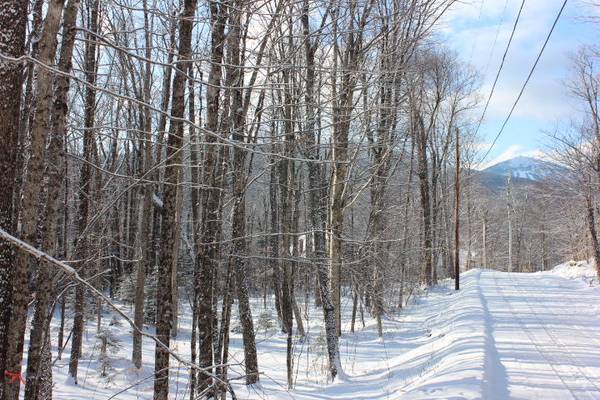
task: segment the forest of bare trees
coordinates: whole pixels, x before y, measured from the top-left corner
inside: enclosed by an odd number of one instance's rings
[[[190,375],[185,395],[191,399],[236,396],[230,382],[240,379],[252,386],[262,378],[257,349],[257,315],[273,300],[277,327],[286,337],[286,388],[294,387],[295,351],[306,333],[309,303],[315,305],[325,333],[328,381],[344,374],[339,357],[339,337],[358,328],[365,312],[377,321],[378,336],[384,336],[385,315],[404,307],[415,293],[455,274],[455,260],[464,269],[475,267],[536,271],[570,258],[593,256],[600,267],[600,246],[597,231],[600,161],[598,52],[587,48],[576,54],[571,92],[588,105],[587,119],[552,137],[561,145],[555,156],[577,176],[560,185],[503,181],[491,188],[479,172],[476,135],[479,74],[435,35],[455,0],[218,0],[1,0],[0,5],[0,367],[0,399],[52,399],[52,347],[58,348],[58,358],[66,358],[72,383],[78,384],[87,323],[100,334],[108,311],[128,310],[124,328],[132,332],[132,366],[153,365],[154,400],[169,399],[172,362],[185,363]],[[238,324],[243,338],[243,372],[230,370],[230,332]],[[190,348],[175,350],[169,342],[179,334],[184,309],[191,312]],[[353,311],[349,327],[341,322],[345,298]],[[575,193],[580,196],[566,212],[559,205]],[[154,357],[142,352],[143,343],[154,343]],[[460,220],[460,249],[455,247],[455,225]],[[455,195],[456,170],[460,181],[460,198]],[[53,317],[60,322],[57,333],[49,327]]]

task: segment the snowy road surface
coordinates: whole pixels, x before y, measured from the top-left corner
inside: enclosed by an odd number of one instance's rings
[[[274,326],[265,330],[258,328],[257,341],[261,381],[259,385],[247,389],[240,379],[233,381],[238,399],[299,400],[332,399],[360,400],[399,399],[441,400],[464,399],[600,400],[600,288],[591,286],[580,279],[567,279],[554,272],[530,274],[511,274],[486,270],[472,270],[461,275],[461,290],[456,292],[449,281],[431,289],[398,314],[390,314],[384,323],[384,340],[378,339],[375,321],[365,312],[365,327],[358,321],[355,333],[350,333],[351,300],[345,299],[343,310],[343,335],[339,342],[344,375],[332,383],[325,382],[326,356],[320,312],[313,304],[300,304],[311,323],[306,322],[307,338],[295,344],[295,389],[286,390],[286,337]],[[154,344],[144,340],[144,368],[139,371],[130,366],[131,332],[125,325],[109,327],[121,342],[118,351],[110,356],[109,377],[99,377],[98,345],[93,321],[89,320],[78,386],[74,386],[67,378],[68,353],[54,365],[54,398],[74,400],[151,399]],[[189,355],[190,327],[189,305],[181,304],[179,335],[171,347],[183,356]],[[172,363],[170,391],[173,399],[188,399],[188,373],[185,366]],[[231,377],[243,373],[243,356],[241,334],[235,330],[231,335]],[[255,327],[263,310],[262,302],[256,300],[253,304]],[[56,317],[52,322],[55,336],[58,322]],[[575,270],[567,268],[562,274],[569,276]],[[104,320],[107,325],[112,316],[106,315]]]
[[[373,353],[364,359],[364,374],[347,378],[347,381],[329,387],[319,393],[302,393],[308,398],[354,399],[489,399],[600,400],[600,289],[591,287],[580,280],[570,280],[550,273],[520,274],[474,269],[463,276],[463,289],[457,294],[448,287],[435,289],[397,321],[388,321],[384,353]],[[427,339],[419,338],[420,329],[427,331]],[[294,392],[294,398],[303,398]],[[373,362],[380,367],[370,367]],[[387,374],[382,374],[384,364]]]
[[[518,399],[600,399],[600,323],[597,312],[600,301],[598,290],[581,290],[580,283],[559,277],[536,274],[512,274],[484,271],[479,278],[482,300],[485,306],[487,324],[493,339],[490,344],[496,347],[485,354],[490,360],[486,365],[485,377],[487,382],[486,398],[503,398],[495,395],[505,386],[507,390],[506,397]]]

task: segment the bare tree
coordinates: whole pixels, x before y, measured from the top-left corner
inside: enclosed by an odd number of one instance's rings
[[[3,145],[0,150],[0,167],[4,173],[0,174],[0,187],[4,188],[0,194],[0,227],[13,233],[16,226],[13,216],[13,208],[14,184],[16,176],[19,172],[16,167],[17,144],[19,128],[22,86],[22,77],[24,65],[3,59],[0,71],[0,126],[4,128],[3,139]],[[25,51],[25,34],[27,23],[27,2],[16,0],[1,2],[0,7],[0,31],[4,34],[0,35],[0,55],[4,57],[18,58],[23,56]],[[14,259],[13,248],[7,243],[1,240],[0,245],[0,375],[5,376],[6,370],[8,335],[12,297],[12,266]],[[3,392],[3,383],[0,387],[0,398]]]
[[[35,110],[31,130],[31,153],[27,168],[27,172],[23,188],[23,196],[21,217],[22,221],[21,235],[28,241],[33,242],[37,241],[37,221],[39,213],[38,207],[42,190],[45,149],[49,124],[50,110],[52,95],[52,76],[45,66],[52,64],[57,46],[57,34],[60,27],[60,21],[64,5],[63,1],[57,0],[49,3],[39,44],[39,60],[41,65],[36,68],[37,78],[36,83]],[[28,275],[32,262],[28,254],[20,252],[17,256],[12,279],[13,285],[12,305],[9,328],[7,336],[6,361],[6,371],[9,373],[4,375],[4,387],[3,394],[5,399],[19,399],[20,380],[9,377],[10,373],[20,375],[29,293]]]
[[[180,165],[184,128],[182,120],[185,110],[184,98],[187,79],[185,73],[188,69],[187,65],[191,57],[191,46],[193,23],[197,4],[197,0],[185,0],[179,26],[179,39],[177,67],[173,84],[171,115],[172,119],[167,140],[165,178],[163,226],[161,232],[161,239],[162,245],[160,253],[157,298],[157,335],[160,341],[168,347],[172,328],[174,307],[173,303],[172,286],[173,267],[177,256],[175,252],[175,242],[179,240],[176,220],[177,212],[177,184],[180,180],[181,170]],[[155,348],[155,367],[154,400],[164,400],[168,399],[169,383],[169,354],[164,347],[157,344]]]
[[[57,234],[57,223],[61,205],[60,200],[65,163],[66,123],[68,108],[68,98],[69,80],[68,75],[62,75],[55,78],[54,100],[51,115],[51,130],[49,143],[47,151],[47,163],[45,175],[48,176],[48,186],[39,234],[42,239],[42,248],[51,249],[56,248]],[[25,397],[35,399],[39,397],[40,387],[38,383],[41,378],[39,374],[42,368],[51,369],[51,365],[42,366],[49,360],[44,360],[43,351],[50,352],[49,325],[49,305],[52,295],[55,291],[53,275],[48,265],[44,263],[40,265],[37,276],[35,309],[29,343],[27,366],[27,374],[28,378],[25,393]],[[69,0],[64,12],[62,29],[63,33],[58,67],[61,72],[70,74],[72,66],[72,57],[75,39],[75,22],[80,4],[80,0]]]
[[[79,235],[75,245],[75,258],[81,261],[79,265],[84,280],[89,276],[87,272],[90,266],[85,262],[89,252],[89,241],[85,232],[88,226],[92,188],[92,174],[91,165],[95,137],[93,129],[96,117],[96,91],[94,87],[97,77],[97,44],[95,37],[99,28],[99,17],[100,5],[99,0],[88,0],[87,5],[87,23],[90,31],[87,35],[84,64],[86,82],[90,85],[85,88],[84,99],[84,125],[85,129],[83,135],[83,147],[84,161],[81,166],[80,179],[79,204],[77,218],[77,230]],[[85,294],[85,288],[81,285],[77,285],[75,291],[73,334],[71,345],[71,355],[69,363],[69,374],[77,384],[78,366],[82,348],[84,330]]]

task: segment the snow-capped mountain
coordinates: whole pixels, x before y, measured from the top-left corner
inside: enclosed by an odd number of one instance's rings
[[[567,173],[568,169],[560,165],[550,162],[530,157],[520,156],[499,163],[484,169],[483,172],[504,176],[511,176],[515,178],[525,179],[533,181],[543,181],[553,176],[564,175]]]

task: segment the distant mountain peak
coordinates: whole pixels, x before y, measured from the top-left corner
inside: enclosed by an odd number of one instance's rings
[[[543,181],[553,176],[562,175],[568,170],[564,167],[555,163],[531,157],[523,156],[518,156],[507,160],[503,161],[493,165],[483,170],[485,172],[503,176],[510,176],[514,178],[524,179],[534,181]]]

